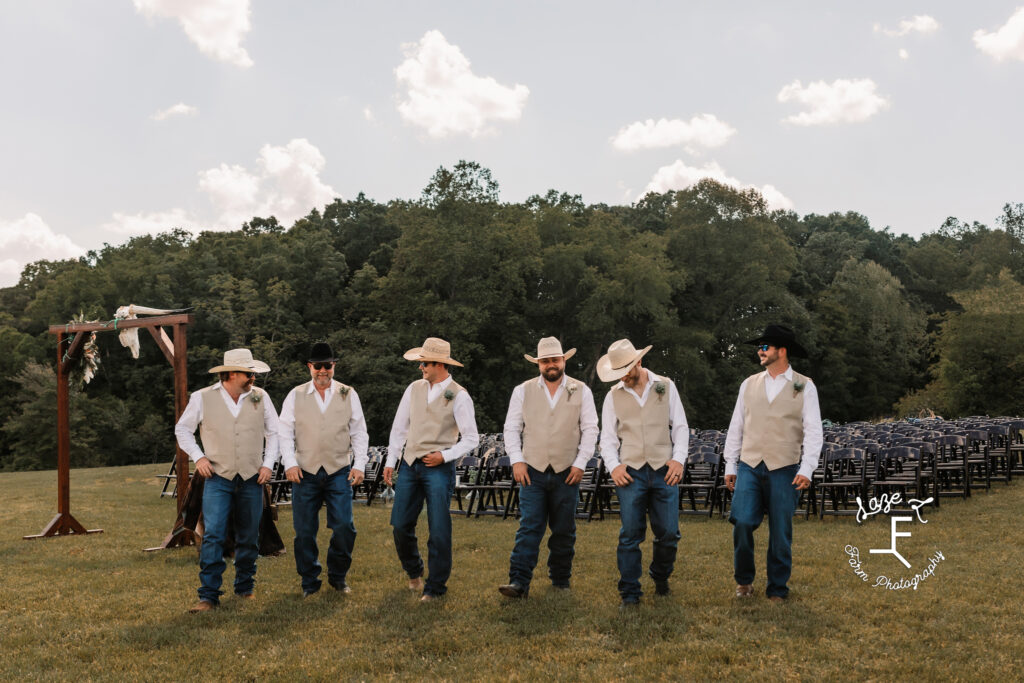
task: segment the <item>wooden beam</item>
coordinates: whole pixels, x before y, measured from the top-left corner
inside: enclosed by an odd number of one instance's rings
[[[61,375],[66,377],[70,370],[79,359],[79,356],[87,335],[85,332],[77,332],[66,352],[62,355],[59,348],[63,345],[63,334],[58,334],[58,368],[59,366],[58,381]]]
[[[173,314],[175,315],[141,317],[136,319],[114,320],[103,322],[71,323],[64,325],[51,325],[48,331],[52,334],[78,332],[105,331],[114,331],[126,328],[145,327],[153,325],[160,326],[180,324],[191,324],[195,318],[190,314]]]
[[[146,327],[165,357],[172,366],[174,365],[174,351],[171,345],[171,341],[167,336],[163,329],[154,325]]]

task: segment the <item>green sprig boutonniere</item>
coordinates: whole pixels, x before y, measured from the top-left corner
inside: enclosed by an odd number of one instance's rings
[[[667,386],[665,382],[659,381],[654,384],[654,390],[658,397],[659,402],[662,400],[667,390]]]
[[[262,399],[261,394],[257,391],[253,390],[250,395],[250,400],[255,408],[253,409],[257,409]]]
[[[453,391],[449,389],[446,389],[443,395],[444,400],[445,399],[446,403],[445,405],[452,401],[455,395]]]
[[[343,397],[347,397],[348,394],[350,389],[348,386],[342,385],[341,385],[338,390],[339,394]]]
[[[801,381],[794,381],[793,386],[794,394],[794,398],[801,392],[805,389],[806,383]]]

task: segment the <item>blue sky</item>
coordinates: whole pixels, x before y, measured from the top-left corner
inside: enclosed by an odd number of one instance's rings
[[[361,191],[378,201],[417,197],[437,167],[469,158],[491,169],[507,202],[553,189],[580,194],[587,203],[631,204],[647,190],[680,189],[706,174],[737,186],[759,188],[772,204],[804,214],[852,210],[865,214],[875,228],[916,235],[936,230],[947,216],[993,224],[1004,203],[1023,201],[1020,118],[1024,103],[1024,8],[1011,3],[601,2],[271,2],[263,0],[0,0],[0,131],[0,286],[13,284],[25,263],[41,258],[65,258],[138,234],[169,229],[236,229],[250,216],[275,214],[285,225],[336,197],[351,198]]]

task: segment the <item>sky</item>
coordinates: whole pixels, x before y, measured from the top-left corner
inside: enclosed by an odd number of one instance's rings
[[[857,211],[876,228],[916,236],[937,230],[948,216],[994,225],[1006,202],[1024,202],[1022,120],[1024,113],[1024,6],[1008,2],[675,2],[535,1],[329,2],[325,0],[0,0],[0,287],[15,284],[24,265],[39,259],[71,258],[136,235],[179,228],[234,230],[251,217],[275,215],[284,226],[337,198],[416,199],[437,169],[470,159],[492,170],[503,201],[518,202],[551,189],[581,195],[585,203],[633,204],[648,191],[683,189],[703,177],[762,192],[770,206],[803,214]]]

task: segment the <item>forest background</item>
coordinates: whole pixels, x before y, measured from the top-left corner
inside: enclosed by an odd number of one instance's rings
[[[73,260],[32,262],[16,284],[0,292],[0,470],[52,469],[56,462],[56,339],[46,329],[80,314],[87,320],[111,320],[117,307],[131,303],[160,308],[194,307],[195,324],[188,329],[190,390],[213,383],[207,372],[229,348],[247,346],[274,370],[260,381],[278,408],[290,387],[309,379],[303,362],[313,341],[329,341],[340,358],[335,377],[356,387],[364,406],[372,444],[384,445],[401,392],[419,373],[400,354],[432,335],[451,340],[454,357],[466,365],[454,374],[474,398],[478,425],[483,432],[500,432],[512,387],[537,373],[522,355],[535,352],[538,338],[552,335],[578,350],[567,372],[589,384],[600,403],[607,388],[596,379],[595,364],[611,342],[626,336],[638,346],[653,344],[644,365],[678,383],[691,427],[726,428],[741,380],[759,369],[748,341],[772,321],[792,326],[811,356],[793,363],[818,384],[823,417],[836,422],[928,415],[1019,415],[1024,390],[1024,255],[1024,203],[1006,203],[995,227],[951,218],[919,239],[875,229],[855,211],[800,216],[790,211],[769,211],[762,196],[705,180],[685,190],[649,195],[632,206],[585,205],[581,197],[552,190],[519,203],[501,203],[498,184],[480,164],[464,161],[434,173],[418,201],[337,200],[286,227],[272,217],[255,217],[233,232],[170,232],[138,237]],[[117,334],[100,334],[100,370],[89,385],[72,385],[72,467],[169,462],[173,456],[173,372],[156,345],[143,334],[138,361],[119,345]]]

